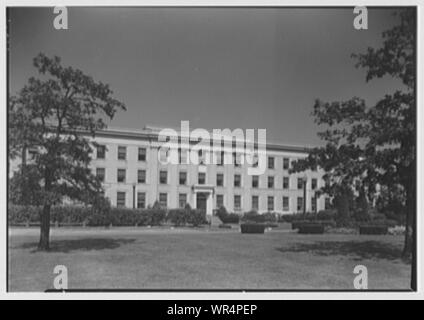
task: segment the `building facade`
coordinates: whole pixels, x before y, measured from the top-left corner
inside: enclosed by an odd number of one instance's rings
[[[305,203],[307,212],[316,212],[326,208],[328,200],[324,195],[317,197],[316,192],[323,184],[321,171],[308,171],[301,173],[288,173],[292,162],[308,155],[308,149],[304,147],[275,144],[266,144],[266,169],[264,175],[247,175],[247,165],[223,164],[221,160],[216,164],[207,164],[206,160],[198,164],[189,164],[187,152],[190,146],[179,144],[178,149],[179,164],[162,164],[160,160],[160,147],[164,144],[158,141],[158,131],[149,127],[139,131],[110,129],[96,133],[95,141],[98,145],[93,154],[92,169],[103,181],[106,195],[114,206],[132,208],[145,208],[152,205],[157,201],[168,208],[184,207],[187,202],[194,208],[204,209],[208,215],[221,206],[225,206],[228,212],[241,213],[254,210],[260,213],[273,212],[280,214],[288,214],[303,212]],[[237,160],[238,154],[236,149],[226,150],[221,148],[220,152],[231,153]],[[207,156],[199,154],[200,158]]]

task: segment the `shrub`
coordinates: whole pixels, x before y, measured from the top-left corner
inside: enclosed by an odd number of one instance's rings
[[[303,223],[299,224],[299,229],[298,233],[303,234],[323,234],[324,232],[324,227],[322,224],[316,223]]]
[[[256,211],[252,210],[243,214],[242,220],[248,222],[252,222],[261,223],[265,222],[265,216],[263,215],[258,214]]]
[[[337,214],[337,210],[331,209],[327,209],[329,210],[321,210],[316,214],[316,218],[319,220],[333,220],[336,218]]]
[[[8,207],[8,220],[11,225],[18,224],[34,222],[39,222],[40,213],[42,209],[41,207],[33,206],[29,206],[17,205],[9,204]]]
[[[264,217],[264,221],[266,222],[270,222],[274,223],[278,221],[276,213],[270,212],[266,212],[261,215]]]
[[[216,215],[217,215],[220,220],[225,224],[226,223],[239,223],[240,217],[238,214],[232,213],[228,213],[225,207],[223,206],[221,206],[217,211]]]
[[[206,223],[206,215],[204,211],[196,209],[192,209],[188,203],[184,209],[173,209],[168,212],[167,219],[171,222],[176,226],[180,226],[190,224],[194,226],[198,226]]]
[[[362,235],[383,235],[387,234],[388,230],[388,228],[387,226],[375,225],[363,225],[359,227],[359,233]]]
[[[263,234],[265,229],[265,225],[264,224],[252,223],[244,223],[240,225],[241,231],[241,233],[248,233]]]

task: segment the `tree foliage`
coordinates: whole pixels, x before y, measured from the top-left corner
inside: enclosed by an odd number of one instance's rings
[[[399,89],[386,95],[374,105],[366,105],[365,100],[355,96],[348,101],[324,102],[316,99],[312,113],[316,123],[327,128],[318,134],[327,144],[323,147],[314,148],[307,159],[299,161],[294,165],[294,171],[301,171],[311,168],[321,167],[327,172],[324,176],[326,184],[322,191],[332,195],[336,195],[349,187],[366,191],[369,198],[375,194],[376,186],[400,186],[406,197],[406,204],[408,208],[409,226],[413,225],[413,219],[415,215],[415,200],[416,130],[415,71],[416,19],[416,9],[402,9],[396,13],[399,23],[390,30],[383,32],[383,45],[379,48],[369,48],[365,54],[352,54],[357,62],[356,67],[366,69],[366,82],[386,75],[400,80]],[[411,252],[411,231],[408,227],[404,250]]]
[[[102,187],[100,182],[93,174],[89,166],[91,160],[92,146],[88,136],[94,137],[96,132],[106,127],[106,118],[112,119],[117,111],[125,108],[123,103],[112,97],[113,92],[108,85],[95,80],[78,69],[62,66],[59,57],[50,58],[40,53],[34,58],[33,63],[41,76],[38,78],[31,77],[17,95],[10,98],[9,111],[9,153],[12,158],[20,155],[24,160],[27,147],[36,148],[38,152],[31,163],[31,172],[36,172],[33,178],[39,177],[37,181],[41,188],[39,199],[43,203],[44,226],[41,231],[40,249],[48,249],[48,230],[50,206],[59,202],[65,197],[88,203],[98,202],[98,195],[102,193]],[[26,175],[29,165],[23,163],[22,174]]]

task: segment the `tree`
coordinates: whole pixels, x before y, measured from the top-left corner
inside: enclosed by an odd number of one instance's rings
[[[94,176],[89,167],[91,159],[92,147],[88,137],[95,137],[96,131],[106,128],[105,118],[112,119],[117,111],[125,108],[124,104],[112,97],[113,93],[109,85],[94,81],[92,77],[86,75],[80,70],[69,67],[63,67],[59,57],[50,58],[41,53],[34,58],[33,63],[40,74],[38,79],[31,77],[17,95],[10,98],[9,111],[9,154],[11,158],[18,156],[22,157],[21,172],[23,177],[28,176],[28,169],[31,173],[31,183],[40,185],[39,200],[43,207],[41,218],[39,250],[49,250],[50,216],[50,209],[53,204],[58,203],[65,197],[91,204],[100,203],[99,196],[103,191],[100,181]],[[30,166],[25,162],[27,147],[35,147],[38,151]]]
[[[351,185],[357,180],[370,196],[375,192],[376,185],[393,187],[399,185],[405,193],[407,213],[405,239],[403,256],[408,258],[415,249],[415,238],[414,231],[416,215],[415,199],[416,195],[416,127],[415,75],[416,11],[413,7],[397,12],[400,23],[382,34],[384,40],[381,49],[368,48],[366,53],[352,55],[357,61],[356,67],[366,69],[366,81],[385,76],[390,76],[400,80],[401,84],[394,93],[387,94],[373,106],[366,106],[365,101],[357,97],[343,102],[324,102],[316,100],[312,114],[317,124],[327,126],[327,130],[318,134],[326,142],[326,146],[313,149],[307,160],[297,163],[294,169],[298,171],[319,165],[328,172],[325,177],[339,187],[341,183]]]

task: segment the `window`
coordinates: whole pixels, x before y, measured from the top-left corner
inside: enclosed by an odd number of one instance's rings
[[[315,178],[313,178],[311,182],[311,189],[314,190],[317,188],[317,179]]]
[[[255,195],[253,196],[252,197],[252,210],[258,210],[259,208],[259,196]]]
[[[205,156],[202,149],[201,149],[199,150],[198,151],[198,156],[199,164],[205,164]]]
[[[270,169],[274,169],[274,157],[268,157],[268,168]]]
[[[327,210],[331,209],[331,203],[330,198],[326,197],[325,200],[325,210]]]
[[[234,165],[235,167],[239,167],[241,164],[240,158],[238,154],[235,151],[233,154],[233,159]]]
[[[283,211],[289,211],[289,197],[285,196],[283,196]]]
[[[167,148],[161,147],[159,150],[159,154],[160,162],[164,164],[166,164],[168,162],[169,148]]]
[[[290,165],[290,163],[289,158],[283,158],[283,168],[284,170],[288,170]]]
[[[138,161],[146,161],[146,148],[138,148]]]
[[[160,184],[167,184],[167,171],[163,170],[162,171],[161,169],[160,174],[159,180]]]
[[[186,149],[182,150],[183,149],[178,149],[179,161],[180,164],[187,164],[187,151]]]
[[[125,192],[117,192],[117,207],[125,207],[125,199],[126,195]]]
[[[96,175],[102,183],[103,181],[104,183],[105,177],[105,168],[96,168]]]
[[[241,175],[239,174],[235,174],[234,177],[234,187],[241,187]]]
[[[206,180],[206,175],[205,173],[199,172],[198,175],[198,184],[203,185],[205,184]]]
[[[138,183],[146,183],[146,170],[140,170],[142,169],[138,170]]]
[[[180,173],[179,171],[179,184],[182,185],[186,185],[187,181],[187,173],[185,171],[181,171]]]
[[[217,194],[216,199],[216,207],[219,208],[223,206],[224,206],[224,196],[221,194]]]
[[[274,188],[274,177],[272,176],[268,176],[268,188]]]
[[[143,209],[146,208],[146,196],[145,192],[138,192],[137,195],[137,208]]]
[[[252,176],[252,188],[258,188],[259,186],[259,176],[255,175],[256,176]]]
[[[239,195],[234,195],[234,210],[241,210],[241,196]]]
[[[216,182],[217,186],[223,186],[224,184],[224,174],[220,173],[218,173],[216,177]]]
[[[105,155],[106,149],[105,145],[98,145],[97,148],[97,159],[105,159]]]
[[[315,196],[314,195],[311,199],[311,208],[312,212],[315,212],[316,214],[317,204],[317,197]]]
[[[267,201],[267,207],[268,211],[273,211],[274,209],[274,197],[272,196],[268,196]]]
[[[303,189],[303,185],[304,183],[303,178],[298,178],[297,181],[297,188],[299,189]]]
[[[117,182],[120,183],[125,183],[126,177],[126,170],[124,169],[118,169],[117,172]]]
[[[167,193],[160,193],[159,196],[159,202],[162,207],[167,207]]]
[[[297,200],[297,211],[302,211],[303,209],[303,197],[298,197]]]
[[[289,177],[283,177],[283,189],[289,189]]]
[[[179,207],[181,208],[185,208],[187,201],[187,194],[183,193],[180,193],[179,196]]]
[[[126,160],[126,147],[124,146],[118,146],[118,160]]]
[[[218,160],[216,161],[219,163],[216,163],[220,166],[223,166],[224,165],[224,161],[225,155],[224,151],[220,151],[222,152],[218,152],[217,155]]]

